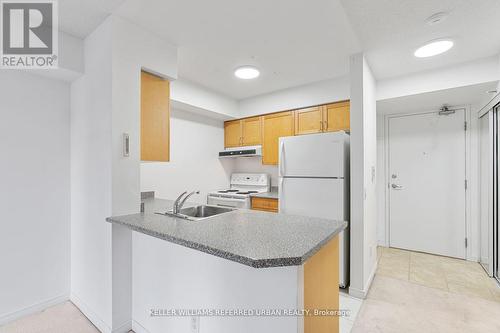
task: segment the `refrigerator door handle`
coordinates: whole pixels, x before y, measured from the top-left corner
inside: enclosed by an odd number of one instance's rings
[[[285,161],[285,156],[284,143],[282,140],[280,143],[280,158],[279,162],[280,170],[280,176],[284,176],[285,172],[285,165],[284,167]]]
[[[283,212],[284,202],[284,190],[283,192],[284,186],[284,178],[282,177],[280,177],[279,184],[279,189],[278,187],[279,193],[279,199],[278,204],[279,208],[278,212]]]

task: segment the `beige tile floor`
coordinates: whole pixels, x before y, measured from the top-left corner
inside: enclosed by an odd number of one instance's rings
[[[61,304],[51,307],[43,311],[17,320],[0,327],[0,333],[99,333],[96,327],[79,311],[77,307],[70,302],[66,302]]]
[[[346,308],[356,308],[355,315],[344,322],[341,332],[364,333],[411,333],[415,332],[436,333],[476,333],[500,332],[500,288],[484,272],[478,264],[455,259],[394,249],[381,248],[379,252],[379,265],[373,284],[366,300],[351,304],[353,300],[345,296],[343,302]],[[100,333],[86,317],[69,301],[0,327],[0,333]]]
[[[381,248],[379,254],[379,265],[374,281],[367,298],[364,302],[352,329],[352,333],[386,333],[415,332],[436,333],[446,332],[473,333],[500,332],[500,289],[494,280],[490,279],[478,264],[455,259],[394,249]]]
[[[390,248],[379,248],[379,258],[377,275],[401,280],[428,287],[465,295],[479,297],[488,300],[500,302],[500,289],[495,280],[488,277],[482,267],[477,263],[452,258],[433,255]]]

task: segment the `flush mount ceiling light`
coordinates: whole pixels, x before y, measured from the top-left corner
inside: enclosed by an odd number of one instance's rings
[[[257,78],[260,74],[259,70],[256,67],[252,66],[242,66],[238,68],[234,71],[234,75],[238,78],[246,80],[253,79]]]
[[[451,40],[448,39],[444,40],[439,40],[430,42],[416,50],[414,54],[416,56],[414,57],[422,58],[435,56],[443,53],[449,50],[454,46],[454,42]]]

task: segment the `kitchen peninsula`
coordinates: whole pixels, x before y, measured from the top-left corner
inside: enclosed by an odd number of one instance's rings
[[[199,332],[303,332],[309,333],[338,332],[338,316],[262,316],[225,317],[209,316],[198,318],[170,316],[158,318],[150,314],[156,310],[186,309],[209,310],[291,310],[300,309],[338,310],[338,235],[346,226],[346,222],[299,216],[253,211],[244,209],[232,211],[197,221],[157,214],[172,208],[173,201],[151,198],[145,200],[145,213],[107,218],[108,222],[133,230],[133,277],[132,293],[134,301],[132,312],[136,331],[153,332],[194,332],[188,330],[193,319],[202,328]]]

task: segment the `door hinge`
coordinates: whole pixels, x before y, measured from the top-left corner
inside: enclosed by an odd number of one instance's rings
[[[465,189],[466,191],[468,188],[468,180],[466,180],[464,181]]]
[[[468,245],[468,238],[465,238],[465,246],[467,249]]]
[[[468,127],[468,123],[466,120],[464,123],[464,131],[467,131]]]

